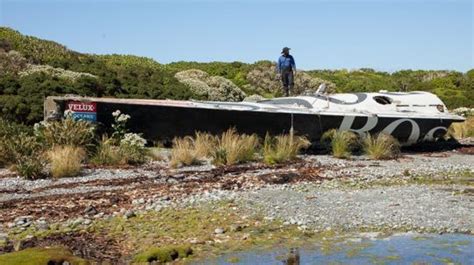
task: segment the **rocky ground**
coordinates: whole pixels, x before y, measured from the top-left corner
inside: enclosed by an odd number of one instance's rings
[[[119,169],[87,168],[80,177],[55,180],[39,180],[31,181],[20,179],[6,169],[0,170],[0,246],[0,253],[27,246],[44,245],[48,242],[31,241],[23,246],[15,246],[15,240],[22,238],[31,238],[39,232],[54,230],[66,232],[76,231],[78,227],[83,230],[96,223],[116,217],[127,219],[148,212],[159,212],[164,209],[186,207],[214,201],[230,201],[248,215],[261,215],[266,220],[280,220],[284,225],[297,226],[299,230],[318,231],[334,230],[451,232],[474,233],[474,158],[471,145],[457,150],[405,154],[397,160],[385,161],[373,161],[363,156],[356,156],[351,160],[340,160],[327,155],[304,155],[297,161],[286,165],[270,166],[255,163],[237,166],[217,168],[207,165],[176,170],[168,168],[165,162],[155,162],[140,168],[123,168]],[[100,250],[100,245],[110,245],[120,249],[119,244],[81,234],[85,242],[96,242],[92,245]],[[52,237],[51,242],[60,242],[66,238],[82,242],[69,234],[63,238]],[[111,249],[107,255],[113,255]]]

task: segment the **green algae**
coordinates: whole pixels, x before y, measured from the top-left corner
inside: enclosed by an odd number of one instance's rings
[[[227,260],[227,262],[232,263],[239,263],[240,261],[241,260],[237,257],[233,256],[234,257],[229,257]]]
[[[72,252],[64,248],[60,247],[54,247],[52,248],[31,248],[15,252],[0,255],[0,264],[19,265],[40,265],[59,264],[63,264],[64,262],[68,262],[72,265],[87,265],[91,263],[84,259],[73,256]]]
[[[337,232],[331,231],[316,232],[298,229],[295,225],[284,226],[280,220],[266,220],[257,214],[247,216],[238,210],[233,209],[233,202],[228,201],[223,203],[210,203],[194,207],[180,208],[165,208],[158,212],[149,211],[132,218],[115,217],[108,220],[100,220],[93,224],[93,231],[105,232],[108,237],[120,242],[127,242],[127,246],[133,254],[144,252],[153,247],[165,247],[193,243],[192,248],[194,253],[192,258],[196,259],[228,253],[241,250],[270,248],[280,245],[302,246],[311,242],[318,242],[323,250],[328,252],[336,250],[335,243],[344,239],[336,239]],[[221,234],[215,234],[215,228],[222,228],[225,232]],[[237,224],[241,229],[231,229]]]
[[[136,255],[133,260],[134,263],[146,263],[155,261],[161,263],[165,263],[174,261],[174,260],[186,258],[192,255],[193,251],[190,246],[167,246],[163,247],[153,247],[146,250]]]

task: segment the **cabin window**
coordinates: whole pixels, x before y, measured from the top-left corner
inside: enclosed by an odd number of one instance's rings
[[[378,103],[383,105],[387,105],[392,103],[392,99],[388,97],[384,96],[374,96],[373,99]]]

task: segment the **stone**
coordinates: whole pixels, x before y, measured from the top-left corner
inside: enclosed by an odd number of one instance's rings
[[[241,229],[243,229],[241,225],[237,224],[234,224],[230,226],[230,231],[233,232],[239,232],[243,230]]]
[[[93,206],[89,206],[84,210],[84,214],[89,215],[94,215],[98,213],[97,209]]]
[[[42,220],[41,220],[37,222],[36,225],[37,229],[42,230],[47,230],[49,229],[49,225],[46,221]]]
[[[0,245],[8,243],[9,239],[8,234],[6,233],[0,233]]]
[[[84,225],[88,225],[92,223],[93,222],[89,219],[85,219],[83,223]]]
[[[136,216],[135,212],[133,210],[130,210],[126,211],[124,215],[126,219],[128,219]]]
[[[102,212],[99,213],[93,216],[94,219],[99,219],[103,217],[104,217],[104,213]]]
[[[225,230],[222,228],[216,228],[214,231],[215,234],[224,234]]]
[[[80,217],[76,219],[71,222],[70,226],[74,227],[79,225],[83,224],[84,220],[84,218]]]
[[[143,204],[145,203],[145,199],[143,198],[139,198],[141,199],[136,199],[132,200],[132,204],[134,205],[138,205]]]

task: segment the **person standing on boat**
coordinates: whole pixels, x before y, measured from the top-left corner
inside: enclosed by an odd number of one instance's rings
[[[280,76],[285,95],[285,96],[289,96],[290,95],[290,91],[293,89],[294,85],[294,77],[296,74],[296,70],[295,61],[292,55],[289,54],[290,48],[286,47],[285,46],[282,50],[281,54],[282,54],[279,58],[277,64],[277,71]]]

